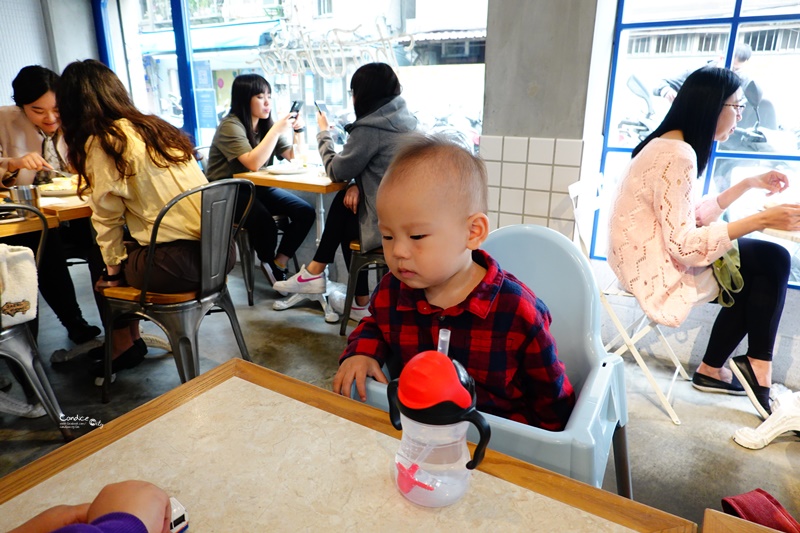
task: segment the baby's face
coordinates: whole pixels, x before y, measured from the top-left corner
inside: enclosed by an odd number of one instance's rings
[[[431,187],[418,187],[399,184],[380,191],[377,202],[379,226],[383,239],[383,250],[389,268],[396,277],[412,288],[427,289],[442,286],[461,269],[465,260],[471,262],[471,253],[467,246],[469,235],[468,216],[465,209],[453,204],[453,198],[443,197]]]

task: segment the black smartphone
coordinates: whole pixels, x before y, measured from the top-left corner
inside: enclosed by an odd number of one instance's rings
[[[328,113],[328,110],[325,103],[320,101],[314,101],[314,102],[317,109],[320,114],[325,114],[327,117]]]
[[[303,101],[293,101],[290,110],[289,114],[295,117],[299,114],[299,112],[303,105]]]

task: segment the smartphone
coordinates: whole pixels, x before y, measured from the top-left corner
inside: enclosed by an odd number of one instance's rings
[[[294,117],[296,117],[299,113],[299,112],[303,105],[303,101],[293,101],[289,113]]]
[[[328,110],[325,103],[320,101],[314,101],[314,102],[317,109],[320,114],[325,114],[327,117],[328,113]]]

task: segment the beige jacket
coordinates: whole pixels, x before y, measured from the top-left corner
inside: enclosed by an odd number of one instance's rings
[[[42,146],[44,139],[37,127],[27,118],[22,109],[16,106],[2,106],[0,110],[0,179],[3,187],[9,187],[13,185],[25,185],[33,183],[37,171],[24,169],[19,171],[14,177],[8,170],[8,163],[10,159],[20,157],[31,152],[42,154]],[[56,143],[56,149],[65,161],[67,161],[67,146],[64,140],[63,135],[59,134]]]
[[[130,125],[125,119],[119,121],[129,140],[125,158],[133,163],[134,177],[121,180],[112,158],[105,153],[93,136],[87,140],[86,172],[92,184],[89,202],[93,212],[91,220],[97,235],[96,239],[106,265],[117,265],[127,258],[127,252],[123,242],[123,227],[126,223],[131,235],[142,246],[149,244],[154,221],[162,208],[173,198],[184,191],[207,183],[207,179],[194,158],[187,163],[161,168],[157,167],[148,156],[144,142]],[[160,225],[157,242],[172,242],[178,240],[200,240],[200,195],[193,195],[172,208]]]

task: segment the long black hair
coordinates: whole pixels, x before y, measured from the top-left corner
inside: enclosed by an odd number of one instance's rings
[[[51,91],[55,93],[58,87],[59,78],[58,74],[47,68],[37,65],[33,65],[22,68],[12,82],[13,96],[16,105],[21,108],[26,105],[34,102],[48,92]]]
[[[357,120],[373,112],[401,94],[402,88],[394,71],[389,65],[384,63],[375,62],[366,64],[358,68],[351,79],[350,87],[352,92],[354,108]]]
[[[726,100],[740,88],[743,80],[730,70],[716,67],[703,67],[690,74],[677,94],[670,109],[660,125],[632,151],[632,157],[636,156],[651,140],[673,130],[680,130],[686,143],[692,147],[696,155],[697,161],[698,176],[704,171],[710,157],[718,120]]]
[[[259,120],[257,125],[258,137],[254,132],[252,121],[251,104],[252,97],[264,93],[271,95],[271,87],[265,78],[257,74],[243,74],[236,77],[233,82],[231,92],[231,102],[230,113],[238,117],[245,127],[248,139],[252,147],[257,147],[259,138],[264,137],[274,123],[272,112],[266,120]]]
[[[83,190],[82,179],[90,179],[86,174],[86,143],[90,137],[95,136],[104,152],[111,157],[121,178],[126,179],[134,175],[133,164],[124,157],[130,140],[117,121],[127,119],[146,145],[147,154],[156,166],[164,168],[193,160],[194,149],[191,141],[185,133],[157,116],[144,114],[134,106],[126,89],[114,72],[101,62],[93,60],[71,62],[62,73],[56,97],[70,161],[79,174],[79,189]]]

